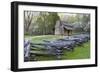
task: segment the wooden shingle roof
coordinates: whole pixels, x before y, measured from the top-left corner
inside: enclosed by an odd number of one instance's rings
[[[63,27],[64,28],[68,30],[74,30],[74,29],[73,25],[63,22],[61,22],[61,24]]]

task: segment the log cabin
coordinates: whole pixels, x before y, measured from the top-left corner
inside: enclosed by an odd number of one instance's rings
[[[59,35],[68,36],[72,35],[72,33],[74,29],[72,25],[62,21],[58,20],[56,23],[55,28],[55,35]]]

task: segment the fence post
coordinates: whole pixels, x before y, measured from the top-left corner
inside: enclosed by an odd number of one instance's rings
[[[26,62],[30,60],[30,41],[28,40],[24,40],[24,61]]]

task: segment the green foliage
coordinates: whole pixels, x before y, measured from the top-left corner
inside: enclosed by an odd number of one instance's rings
[[[53,12],[38,12],[26,11],[24,14],[24,18],[25,16],[24,21],[24,30],[25,34],[34,35],[43,35],[54,34],[55,26],[57,20],[61,20],[64,21],[62,19],[64,18],[60,18],[59,14],[61,13]],[[78,14],[80,13],[72,14],[68,14],[67,16],[67,12],[65,15],[65,13],[63,14],[62,12],[62,17],[66,17],[63,19],[66,20],[67,23],[72,24],[74,25],[75,23],[75,26],[78,26],[78,28],[76,28],[76,30],[84,32],[85,31],[91,32],[90,31],[90,14]]]
[[[90,14],[75,14],[77,15],[72,15],[68,16],[67,20],[65,20],[69,23],[73,23],[77,22],[86,23],[90,22]]]
[[[66,21],[69,23],[75,23],[77,20],[76,16],[71,15],[73,16],[68,16],[68,19]]]
[[[39,16],[37,16],[37,21],[36,19],[35,24],[31,24],[33,25],[33,30],[35,31],[31,34],[36,35],[34,34],[40,35],[53,34],[54,32],[54,30],[53,30],[55,26],[56,22],[59,18],[60,17],[56,14],[58,13],[50,12],[40,12]],[[37,27],[37,28],[34,27],[38,26]],[[34,17],[33,16],[33,18],[34,18]]]

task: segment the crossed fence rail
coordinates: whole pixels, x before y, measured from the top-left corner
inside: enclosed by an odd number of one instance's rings
[[[36,59],[35,57],[39,55],[52,55],[56,56],[57,59],[61,59],[62,54],[63,56],[63,51],[64,49],[70,51],[74,51],[74,47],[78,45],[81,45],[89,40],[90,40],[90,35],[88,34],[82,34],[78,35],[75,35],[67,37],[63,38],[65,39],[60,39],[52,41],[43,40],[44,43],[39,43],[37,44],[32,42],[28,40],[24,40],[24,61],[29,61],[30,60],[30,56],[34,57],[33,58],[33,60],[37,60]],[[41,50],[36,50],[39,49]]]

